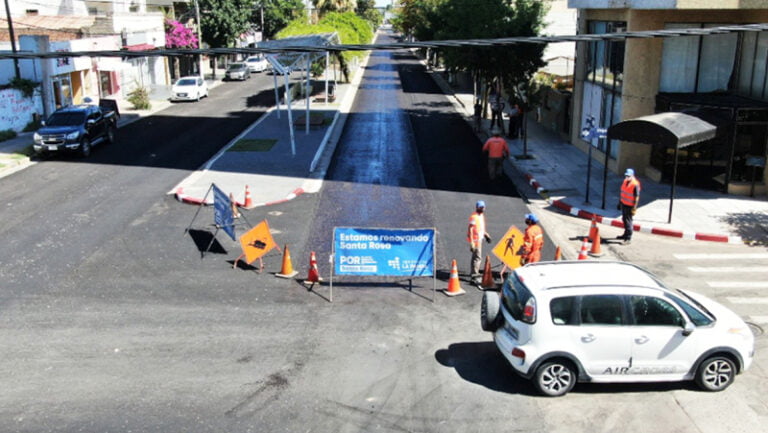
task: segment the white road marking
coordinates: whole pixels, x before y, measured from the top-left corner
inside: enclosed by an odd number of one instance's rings
[[[687,267],[691,272],[708,273],[728,273],[732,272],[737,273],[758,273],[763,272],[768,273],[768,266],[746,266],[738,267],[734,266],[728,267]]]
[[[732,254],[718,253],[693,253],[691,254],[672,254],[676,259],[683,260],[731,260],[754,259],[768,259],[768,253],[736,253]]]
[[[768,297],[725,297],[729,302],[733,304],[768,304]]]
[[[717,281],[713,282],[707,282],[707,286],[714,288],[768,288],[768,281],[749,282],[741,281]]]

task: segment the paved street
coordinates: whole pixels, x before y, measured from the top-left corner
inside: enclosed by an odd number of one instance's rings
[[[340,283],[330,304],[327,284],[309,290],[298,281],[273,278],[282,258],[276,251],[266,256],[264,274],[248,266],[231,269],[241,247],[222,235],[202,260],[199,251],[211,229],[212,209],[202,208],[192,237],[184,233],[198,208],[178,202],[166,193],[256,120],[272,104],[271,77],[259,75],[244,83],[224,83],[211,91],[211,97],[196,104],[179,104],[121,129],[117,144],[98,149],[90,159],[47,160],[1,179],[0,231],[6,246],[0,253],[0,336],[3,391],[0,395],[0,432],[140,431],[145,432],[387,431],[441,432],[488,431],[579,432],[606,431],[710,432],[763,430],[768,418],[766,336],[758,335],[756,364],[723,394],[702,393],[691,384],[581,385],[563,399],[537,397],[531,384],[515,376],[479,323],[480,292],[463,282],[467,295],[455,298],[439,297],[431,303],[432,280],[417,279],[412,293],[403,281],[354,280]],[[444,288],[449,261],[454,257],[465,274],[470,256],[464,239],[467,219],[477,198],[488,201],[489,230],[497,239],[510,224],[522,225],[522,215],[531,209],[541,216],[548,237],[544,257],[551,257],[556,244],[573,249],[573,238],[587,234],[589,222],[547,209],[520,173],[509,173],[511,179],[492,184],[485,177],[479,141],[411,53],[382,51],[371,57],[322,191],[279,204],[243,211],[251,223],[267,218],[278,243],[291,245],[294,265],[304,277],[309,250],[319,251],[321,275],[327,276],[331,227],[346,225],[434,226],[438,231],[438,288]],[[644,265],[673,286],[693,288],[725,303],[754,324],[766,320],[764,276],[768,258],[746,245],[714,244],[638,235],[630,247],[605,242],[603,260],[615,258]],[[605,238],[616,236],[612,228],[600,228]]]

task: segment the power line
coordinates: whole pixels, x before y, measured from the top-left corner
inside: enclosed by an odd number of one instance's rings
[[[490,39],[476,39],[411,42],[388,44],[346,44],[315,46],[302,45],[265,48],[219,48],[197,49],[166,49],[139,51],[110,50],[106,51],[84,51],[37,53],[8,53],[0,52],[0,59],[40,59],[91,56],[106,57],[136,57],[159,56],[246,54],[294,52],[327,52],[393,50],[417,48],[452,48],[465,47],[486,48],[510,46],[520,44],[540,44],[570,42],[592,42],[604,40],[617,40],[700,36],[741,32],[759,32],[768,30],[768,23],[761,24],[733,25],[705,28],[670,29],[600,34],[517,37]]]

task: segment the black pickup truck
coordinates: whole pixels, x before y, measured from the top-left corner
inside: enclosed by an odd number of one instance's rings
[[[92,146],[102,143],[110,143],[114,141],[117,125],[117,112],[95,105],[76,105],[61,108],[57,110],[45,121],[40,129],[33,136],[34,141],[33,148],[37,154],[42,154],[66,152],[76,152],[85,157],[90,155]]]

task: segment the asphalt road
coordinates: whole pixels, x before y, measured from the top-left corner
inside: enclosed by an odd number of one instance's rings
[[[480,292],[464,284],[466,296],[431,300],[432,280],[417,279],[412,293],[399,281],[354,281],[339,285],[330,304],[327,284],[309,291],[297,281],[273,278],[281,258],[276,252],[265,259],[267,271],[259,275],[252,267],[231,268],[240,247],[221,235],[213,252],[200,259],[199,246],[206,243],[205,226],[188,236],[184,232],[197,209],[174,201],[164,193],[257,118],[270,101],[270,77],[258,76],[246,83],[224,83],[198,104],[180,104],[121,130],[117,145],[97,149],[91,159],[48,160],[0,180],[0,230],[5,248],[0,249],[0,375],[0,432],[236,432],[297,431],[342,432],[379,431],[449,432],[516,431],[551,432],[633,431],[684,432],[760,431],[767,424],[765,364],[760,360],[726,392],[706,395],[687,384],[623,385],[580,385],[564,399],[537,398],[528,382],[514,376],[479,323]],[[304,275],[307,251],[329,245],[332,225],[434,226],[439,230],[438,265],[444,275],[449,260],[456,257],[465,271],[469,255],[464,239],[466,221],[475,200],[486,199],[490,232],[497,237],[512,223],[519,223],[526,208],[509,183],[488,184],[478,144],[409,54],[378,52],[372,60],[324,190],[279,205],[246,212],[251,223],[267,217],[278,241],[293,246],[294,264]],[[627,260],[638,261],[684,285],[700,278],[672,260],[674,252],[702,252],[709,248],[695,243],[655,244],[638,235],[629,249],[607,244],[603,247]],[[570,238],[587,232],[572,218],[541,211],[552,244],[570,245]],[[371,176],[370,158],[374,155],[394,167]],[[400,150],[394,154],[374,141],[380,136]],[[354,156],[362,144],[380,151]],[[378,126],[377,117],[387,126],[375,134],[365,132]],[[212,210],[203,209],[199,220],[210,220]],[[723,298],[729,291],[713,289],[711,294]],[[327,277],[328,264],[321,261],[321,273]]]

